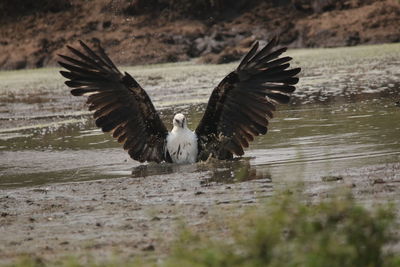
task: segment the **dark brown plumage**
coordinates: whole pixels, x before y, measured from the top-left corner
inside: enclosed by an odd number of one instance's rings
[[[59,72],[66,78],[70,79],[64,83],[72,88],[71,93],[75,96],[88,95],[87,102],[89,109],[94,111],[94,117],[96,121],[96,125],[101,128],[104,132],[112,132],[113,137],[117,138],[118,142],[123,144],[124,148],[132,158],[141,162],[148,161],[160,162],[166,160],[164,156],[165,139],[168,133],[166,128],[160,118],[147,94],[135,80],[127,73],[122,74],[115,66],[100,46],[98,53],[94,52],[82,42],[80,43],[86,54],[85,54],[69,46],[68,48],[77,58],[73,58],[63,55],[58,55],[66,62],[58,62],[61,66],[68,70]]]
[[[231,159],[234,154],[239,156],[244,154],[243,148],[247,147],[254,137],[267,132],[268,119],[273,117],[276,104],[289,102],[291,93],[295,90],[295,85],[299,79],[295,76],[300,72],[300,68],[289,69],[291,57],[279,57],[287,48],[273,49],[278,42],[274,39],[258,52],[258,42],[256,42],[234,71],[227,75],[212,92],[205,113],[196,130],[198,151],[197,160],[206,160],[210,155],[222,159]],[[168,132],[160,118],[147,94],[139,84],[127,73],[122,74],[116,67],[101,47],[95,52],[82,42],[80,42],[84,53],[67,45],[74,57],[59,55],[64,60],[58,63],[67,70],[59,72],[68,80],[64,83],[72,88],[71,93],[76,96],[88,95],[87,102],[89,109],[93,111],[97,126],[105,132],[110,132],[124,147],[132,158],[139,161],[171,162],[170,154],[166,149],[166,139]]]
[[[244,154],[243,148],[248,147],[249,142],[253,141],[255,136],[267,133],[268,118],[272,118],[277,103],[288,103],[290,99],[289,95],[296,90],[294,86],[299,80],[295,75],[300,72],[300,68],[287,70],[291,64],[287,63],[293,58],[287,57],[278,58],[287,48],[283,48],[273,51],[271,50],[278,42],[274,38],[264,48],[257,52],[259,45],[257,41],[243,59],[236,70],[227,75],[213,91],[210,98],[204,115],[196,130],[199,141],[199,160],[206,160],[212,150],[214,156],[223,159],[231,158],[233,154],[240,155]]]

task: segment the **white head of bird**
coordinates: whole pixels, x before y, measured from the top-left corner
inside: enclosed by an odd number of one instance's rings
[[[178,113],[174,116],[173,120],[173,124],[174,128],[173,130],[183,129],[187,128],[187,123],[186,119],[184,115],[180,113]]]

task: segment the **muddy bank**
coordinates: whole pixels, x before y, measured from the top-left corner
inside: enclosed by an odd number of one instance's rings
[[[364,169],[345,169],[342,173],[305,183],[304,188],[278,179],[261,179],[239,183],[229,184],[207,180],[208,172],[221,166],[216,165],[202,166],[174,166],[180,169],[173,174],[158,175],[134,178],[125,178],[76,183],[58,184],[36,187],[4,190],[0,190],[0,228],[1,232],[0,243],[0,259],[1,263],[10,262],[24,255],[28,255],[41,261],[53,261],[58,258],[72,255],[83,260],[88,257],[100,262],[112,258],[116,255],[121,259],[131,259],[140,255],[161,258],[169,252],[170,244],[176,237],[183,221],[198,232],[207,231],[209,225],[228,218],[234,219],[242,213],[244,207],[262,202],[263,199],[281,190],[305,190],[305,194],[318,201],[339,192],[350,191],[358,201],[368,206],[386,202],[388,198],[398,209],[400,202],[399,178],[400,164],[377,164]],[[215,235],[223,237],[224,233],[223,226]],[[199,172],[193,173],[193,168],[200,168]]]
[[[15,5],[15,1],[6,0],[0,4],[0,69],[12,69],[35,68],[56,65],[57,53],[65,53],[65,44],[74,44],[80,39],[94,43],[100,40],[111,56],[118,64],[128,65],[183,61],[199,57],[201,62],[224,63],[239,59],[254,40],[268,40],[274,35],[280,35],[281,44],[293,47],[327,47],[394,42],[400,41],[400,31],[398,26],[400,19],[400,3],[395,0],[369,1],[304,1],[300,0],[267,2],[258,0],[248,1],[206,1],[202,4],[184,5],[177,1],[171,3],[159,1],[136,1],[132,2],[103,0],[93,1],[64,0],[52,1],[28,1]]]

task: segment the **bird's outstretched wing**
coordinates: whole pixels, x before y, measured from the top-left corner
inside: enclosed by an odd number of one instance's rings
[[[118,142],[123,144],[124,148],[132,158],[141,162],[148,161],[160,162],[166,160],[164,155],[165,139],[168,133],[166,128],[155,109],[148,95],[132,76],[127,73],[122,74],[106,54],[104,50],[99,46],[96,52],[91,49],[84,43],[80,41],[83,50],[82,52],[72,47],[67,46],[74,56],[59,55],[63,60],[58,63],[69,71],[59,71],[63,76],[68,79],[65,84],[72,88],[71,93],[75,96],[88,95],[87,102],[90,111],[94,111],[95,124],[105,132],[112,132],[113,137],[117,138]]]
[[[221,159],[230,159],[233,154],[244,155],[243,147],[248,147],[250,141],[253,141],[255,136],[267,133],[268,119],[273,117],[276,104],[289,102],[291,93],[296,90],[294,85],[300,80],[295,76],[300,72],[300,68],[289,69],[291,57],[280,57],[288,48],[273,49],[277,42],[274,37],[265,47],[258,51],[258,42],[255,43],[236,69],[225,77],[213,91],[210,97],[205,113],[196,130],[199,147],[199,160],[205,160],[212,152],[214,157]]]

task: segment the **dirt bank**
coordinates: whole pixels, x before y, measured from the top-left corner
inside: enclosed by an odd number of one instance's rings
[[[302,188],[284,181],[265,179],[256,180],[233,184],[226,184],[207,180],[207,170],[219,166],[192,166],[180,167],[179,173],[150,176],[139,178],[125,178],[62,184],[56,184],[40,187],[0,190],[0,206],[1,210],[0,221],[1,239],[0,246],[0,263],[10,262],[26,254],[41,261],[53,261],[58,258],[73,255],[79,258],[92,257],[101,262],[116,255],[122,259],[131,259],[143,254],[153,257],[161,258],[167,254],[171,243],[177,237],[182,221],[197,231],[207,231],[209,225],[231,218],[235,218],[243,212],[243,207],[256,204],[280,190],[302,190]],[[351,190],[355,198],[368,206],[379,203],[385,203],[389,198],[398,208],[399,198],[398,173],[400,164],[381,164],[362,169],[348,169],[337,175],[320,180],[309,181],[304,184],[305,193],[318,201],[340,191]],[[224,236],[223,226],[215,235]],[[199,172],[191,172],[196,168],[205,169]],[[149,170],[158,166],[149,166]]]
[[[6,0],[0,4],[0,69],[13,69],[34,68],[55,65],[57,54],[65,52],[65,44],[75,44],[79,39],[95,43],[100,40],[111,56],[119,64],[129,65],[179,61],[197,58],[204,62],[222,63],[237,60],[255,39],[266,40],[275,35],[280,35],[281,44],[293,47],[325,47],[392,42],[400,42],[400,2],[395,0],[367,1],[304,1],[300,0],[264,2],[260,0],[244,1],[233,1],[226,0],[197,2],[188,5],[185,1],[139,1],[105,0],[89,1],[67,0],[14,1]]]

